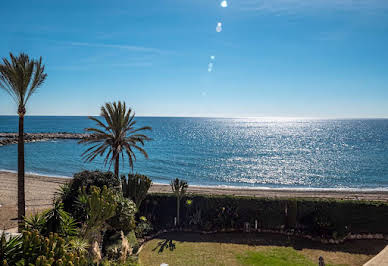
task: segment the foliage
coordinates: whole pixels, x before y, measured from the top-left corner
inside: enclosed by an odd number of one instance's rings
[[[47,221],[45,212],[40,212],[42,213],[37,213],[33,214],[29,217],[25,218],[25,228],[28,230],[35,230],[41,233],[45,230]]]
[[[181,224],[180,223],[180,202],[182,198],[186,192],[188,187],[188,185],[187,181],[176,178],[177,179],[172,180],[170,184],[173,192],[177,199],[177,210],[176,208],[177,216],[177,225]]]
[[[191,205],[182,205],[181,212],[181,226],[190,227],[194,225],[206,230],[223,229],[219,215],[222,208],[235,210],[236,215],[223,216],[230,221],[225,221],[225,224],[234,224],[234,228],[242,229],[245,222],[249,222],[252,229],[257,219],[259,228],[270,229],[279,229],[284,227],[294,219],[295,229],[321,236],[331,237],[344,235],[348,232],[357,233],[388,233],[388,229],[382,221],[388,221],[388,203],[340,200],[291,199],[274,199],[217,195],[190,195]],[[153,194],[147,195],[139,211],[139,215],[145,215],[157,230],[173,227],[173,218],[176,214],[176,197],[172,194]],[[288,203],[288,215],[292,214],[293,218],[286,216],[285,207]]]
[[[122,179],[122,192],[124,196],[125,197],[129,198],[134,201],[137,207],[139,208],[142,202],[146,196],[150,187],[151,187],[152,181],[147,176],[138,174],[134,174],[128,174],[127,180],[123,175]]]
[[[35,230],[41,234],[46,236],[50,233],[58,233],[59,235],[64,237],[73,236],[77,234],[77,227],[78,225],[75,220],[70,214],[63,210],[63,205],[60,201],[55,201],[53,207],[45,212],[33,214],[33,215],[25,219],[25,226],[26,230],[33,231]]]
[[[60,237],[56,234],[51,233],[47,238],[41,235],[36,231],[25,231],[19,240],[20,242],[22,252],[17,254],[16,259],[9,260],[3,260],[3,265],[74,265],[87,265],[88,263],[87,257],[74,251],[70,252],[67,250],[65,240]]]
[[[92,243],[95,239],[96,235],[99,235],[100,231],[104,230],[106,225],[107,220],[115,215],[115,210],[117,206],[115,193],[110,189],[105,186],[101,189],[92,185],[91,189],[91,194],[88,196],[86,208],[87,214],[87,219],[85,223],[83,233],[86,239],[87,239]]]
[[[85,255],[87,254],[89,246],[90,246],[88,242],[86,240],[76,237],[75,237],[70,240],[68,245],[68,249],[70,252],[74,252],[78,254]]]
[[[76,173],[71,181],[69,182],[68,187],[66,185],[62,187],[58,193],[59,197],[64,205],[64,210],[70,213],[77,220],[83,222],[86,218],[86,214],[84,204],[80,204],[77,201],[79,198],[83,188],[85,188],[85,194],[90,194],[90,186],[95,186],[102,189],[104,185],[108,188],[115,190],[119,190],[120,184],[119,180],[116,178],[112,172],[90,171],[81,171],[83,172]]]
[[[135,225],[135,214],[137,210],[135,203],[131,200],[123,197],[122,194],[118,194],[115,198],[116,207],[115,211],[115,215],[109,219],[107,221],[108,224],[117,231],[122,231],[126,234],[130,231],[134,229]]]
[[[283,247],[281,248],[274,248],[269,251],[262,252],[258,251],[248,251],[243,254],[236,255],[238,259],[242,265],[246,265],[257,266],[261,265],[286,266],[290,265],[297,266],[312,266],[317,265],[310,260],[290,247]]]
[[[0,88],[4,89],[15,101],[18,105],[19,109],[18,110],[19,114],[24,116],[26,103],[31,96],[44,82],[47,76],[44,72],[45,67],[42,63],[42,56],[38,60],[30,59],[27,54],[22,53],[18,56],[14,56],[11,52],[10,57],[11,61],[3,57],[3,62],[0,66]]]
[[[298,208],[297,201],[293,200],[291,200],[286,203],[287,216],[286,214],[286,224],[287,228],[296,228],[297,226],[297,212]]]
[[[137,237],[143,237],[153,230],[153,228],[150,222],[149,222],[145,216],[141,216],[136,226],[135,232]]]
[[[122,231],[120,232],[115,232],[111,234],[107,234],[104,238],[104,245],[103,249],[106,256],[108,258],[115,261],[120,261],[124,262],[129,256],[136,252],[139,247],[137,240],[133,231],[132,231],[125,235]]]
[[[91,134],[89,136],[79,141],[79,143],[83,143],[91,145],[82,155],[86,162],[91,162],[98,156],[103,156],[105,153],[104,163],[106,166],[109,162],[109,168],[114,162],[115,175],[118,179],[119,175],[119,165],[120,155],[123,159],[125,154],[128,158],[129,165],[133,170],[133,162],[137,159],[133,150],[136,150],[143,154],[146,159],[149,156],[143,148],[145,142],[151,139],[143,134],[137,133],[142,131],[151,130],[151,127],[147,126],[135,129],[136,122],[134,119],[135,115],[130,107],[127,109],[125,102],[119,102],[107,103],[101,107],[101,115],[104,119],[106,124],[94,117],[89,117],[89,119],[97,123],[98,128],[86,128],[85,130]]]
[[[22,246],[21,237],[10,237],[7,242],[4,231],[1,235],[0,240],[0,262],[4,262],[5,261],[10,265],[14,265],[18,261],[20,256],[22,252]]]

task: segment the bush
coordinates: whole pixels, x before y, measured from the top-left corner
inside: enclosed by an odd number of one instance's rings
[[[41,235],[36,231],[25,231],[21,237],[17,239],[20,247],[20,251],[15,253],[15,256],[9,256],[2,261],[3,265],[88,265],[88,259],[83,255],[73,251],[69,252],[67,249],[65,240],[60,237],[56,234],[51,233],[48,238]],[[15,240],[10,240],[9,243]]]
[[[78,199],[82,189],[85,188],[87,194],[90,194],[90,186],[95,186],[101,189],[105,186],[108,188],[118,191],[120,184],[119,180],[116,178],[112,172],[88,171],[83,171],[75,174],[73,178],[68,185],[62,186],[61,191],[58,193],[60,198],[64,205],[64,210],[72,214],[75,219],[79,221],[85,221],[85,212],[83,208],[77,204],[77,199]]]
[[[22,249],[22,244],[21,237],[17,236],[18,237],[11,237],[7,240],[6,241],[5,233],[3,231],[0,238],[0,263],[4,263],[1,265],[15,265],[18,260],[19,260],[23,250]]]
[[[152,231],[153,228],[151,224],[144,215],[139,218],[138,224],[137,222],[135,232],[136,233],[136,237],[140,237],[139,238],[143,237],[148,234],[148,233]]]
[[[107,222],[114,230],[119,232],[122,231],[126,234],[130,231],[134,229],[135,225],[135,215],[137,211],[136,205],[133,201],[123,197],[121,194],[118,194],[115,199],[117,206],[115,211],[115,215],[108,220]]]
[[[60,201],[55,201],[53,206],[54,207],[50,209],[41,213],[36,213],[25,219],[25,226],[26,230],[32,231],[36,231],[45,236],[47,236],[51,233],[57,233],[63,237],[73,236],[77,234],[77,224],[73,217],[70,214],[63,210],[63,205]]]
[[[378,202],[339,200],[297,199],[274,199],[247,197],[226,196],[190,195],[185,198],[190,199],[191,204],[182,205],[181,214],[183,227],[196,228],[207,230],[230,228],[242,229],[245,222],[249,222],[252,229],[257,219],[259,228],[270,229],[293,228],[317,235],[322,235],[330,237],[344,235],[348,232],[357,233],[388,233],[388,228],[383,221],[388,221],[388,203]],[[173,220],[176,214],[176,198],[171,194],[149,194],[144,201],[139,211],[139,215],[145,215],[157,230],[173,227]],[[287,205],[287,215],[285,211]]]

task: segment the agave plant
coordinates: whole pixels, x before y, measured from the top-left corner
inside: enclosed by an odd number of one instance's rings
[[[90,246],[87,240],[75,237],[76,238],[72,238],[69,242],[68,248],[69,250],[81,255],[85,255],[88,251],[89,246]]]
[[[188,185],[187,181],[176,178],[177,179],[172,180],[170,186],[171,184],[172,191],[175,195],[177,198],[177,225],[181,224],[180,223],[180,202],[182,198],[185,194],[187,190],[188,186]]]
[[[18,149],[18,223],[19,233],[23,228],[24,224],[23,219],[25,215],[25,175],[24,152],[24,117],[26,113],[26,105],[29,99],[44,82],[47,76],[44,72],[45,67],[42,63],[42,57],[38,60],[30,59],[27,54],[22,53],[18,56],[15,56],[10,52],[10,61],[4,57],[2,63],[0,63],[0,89],[4,89],[11,97],[17,105],[17,111],[19,118]]]
[[[135,115],[132,111],[132,109],[126,107],[126,104],[119,101],[120,102],[108,103],[101,107],[101,115],[107,124],[94,117],[90,117],[88,118],[97,123],[98,128],[86,128],[86,132],[90,133],[90,135],[78,142],[92,145],[82,154],[82,156],[86,162],[92,162],[97,156],[101,156],[105,155],[104,163],[106,166],[109,162],[109,169],[114,162],[114,168],[115,176],[119,179],[119,166],[120,156],[123,160],[125,155],[127,154],[129,165],[133,171],[133,163],[136,159],[135,150],[139,151],[145,158],[149,158],[147,152],[140,146],[144,146],[145,142],[146,141],[152,140],[144,134],[140,134],[141,131],[151,130],[151,127],[147,126],[139,128],[135,128],[136,121],[134,119]]]

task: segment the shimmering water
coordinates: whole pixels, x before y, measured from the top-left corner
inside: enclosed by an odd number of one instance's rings
[[[135,167],[135,171],[148,175],[156,182],[165,183],[176,177],[188,180],[190,184],[297,188],[329,188],[388,189],[388,119],[333,120],[291,119],[249,119],[137,117],[138,124],[153,126],[153,131],[149,134],[154,140],[145,145],[151,159],[145,160],[139,155]],[[48,175],[71,176],[76,172],[86,169],[104,169],[101,158],[97,158],[93,163],[83,163],[80,156],[86,147],[72,140],[60,140],[47,142],[31,143],[26,144],[26,171]],[[26,117],[25,132],[83,132],[84,127],[94,126],[86,117]],[[0,147],[0,169],[17,170],[17,145]],[[17,132],[17,117],[0,117],[0,132]],[[121,172],[129,172],[127,166]]]

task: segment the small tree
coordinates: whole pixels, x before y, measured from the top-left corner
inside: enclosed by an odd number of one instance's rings
[[[172,192],[174,193],[177,198],[177,225],[179,225],[180,221],[180,202],[182,198],[186,192],[188,187],[188,185],[187,181],[176,178],[177,179],[172,180],[170,186],[171,184]]]
[[[123,196],[132,200],[136,205],[139,210],[141,203],[145,198],[152,183],[151,179],[144,175],[142,175],[135,173],[137,174],[129,174],[127,180],[123,175],[122,178],[122,190]]]

